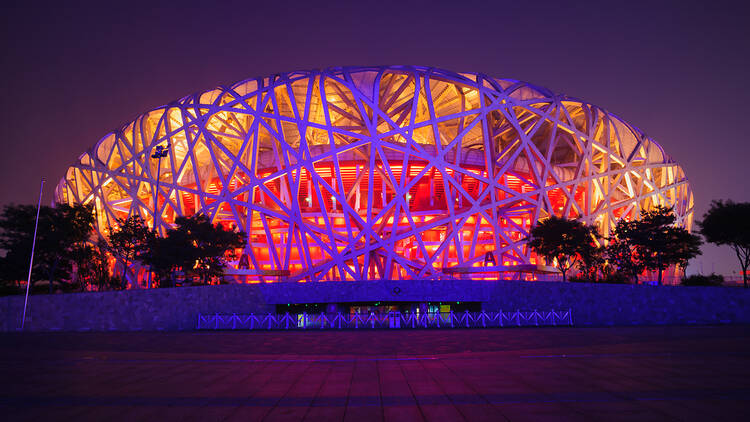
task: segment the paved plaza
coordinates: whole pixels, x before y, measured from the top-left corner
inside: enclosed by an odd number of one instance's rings
[[[0,412],[3,420],[65,420],[128,421],[145,420],[215,421],[294,420],[317,421],[506,421],[631,420],[636,421],[707,420],[750,420],[750,326],[696,326],[682,327],[449,329],[385,331],[120,333],[45,333],[0,335]]]

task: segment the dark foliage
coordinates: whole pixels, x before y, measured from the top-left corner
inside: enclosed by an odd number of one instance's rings
[[[713,201],[710,208],[703,217],[703,221],[698,222],[701,233],[708,242],[720,245],[729,245],[735,252],[742,270],[744,287],[748,288],[748,269],[750,265],[750,203],[735,203],[731,201]]]
[[[34,261],[31,277],[32,283],[46,280],[49,293],[56,286],[63,290],[71,290],[71,277],[78,250],[84,246],[92,232],[94,217],[92,205],[73,205],[59,204],[54,207],[43,206],[40,210]],[[0,248],[7,252],[0,260],[0,276],[7,283],[18,283],[27,279],[29,259],[31,253],[37,207],[32,205],[10,205],[5,207],[0,215]]]
[[[193,279],[197,276],[198,282],[207,283],[211,278],[222,274],[228,257],[233,254],[234,250],[243,247],[246,241],[246,234],[242,232],[235,232],[211,223],[208,217],[202,214],[197,214],[190,217],[178,217],[175,221],[176,227],[169,230],[165,238],[153,238],[150,244],[149,251],[142,256],[143,261],[148,264],[157,275],[161,287],[173,286],[175,282],[175,276],[177,272],[183,273],[187,279]]]
[[[120,279],[110,275],[109,268],[108,255],[106,252],[106,245],[101,239],[97,244],[89,243],[77,246],[73,251],[73,258],[75,265],[75,283],[81,291],[86,290],[89,286],[98,291],[117,289],[121,288],[121,283]]]
[[[632,279],[633,278],[618,272],[602,275],[600,278],[594,279],[590,277],[586,277],[581,274],[569,278],[570,282],[587,283],[593,283],[618,284],[630,284]]]
[[[711,275],[701,275],[697,274],[693,275],[683,278],[681,284],[685,286],[718,286],[723,284],[724,280],[723,276],[711,273]]]
[[[146,225],[144,220],[139,216],[133,215],[124,220],[119,218],[117,222],[118,227],[114,229],[110,227],[109,248],[111,252],[122,260],[123,264],[123,271],[119,288],[124,289],[127,284],[127,268],[137,259],[147,253],[152,242],[156,236]]]
[[[540,222],[530,230],[529,246],[538,254],[544,257],[549,265],[555,260],[565,282],[567,271],[579,261],[585,262],[584,269],[595,264],[594,256],[596,247],[593,242],[597,234],[595,228],[586,225],[579,221],[552,216]],[[582,261],[581,256],[586,256],[588,260]]]
[[[601,246],[597,246],[592,239],[600,237],[594,227],[590,227],[592,240],[589,243],[580,248],[578,252],[580,259],[578,263],[578,267],[580,271],[578,277],[586,281],[595,282],[599,280],[599,273],[606,261],[605,260],[604,252],[605,248]]]
[[[613,237],[607,252],[609,257],[616,266],[620,272],[635,277],[645,269],[658,272],[658,283],[662,285],[662,275],[664,270],[673,265],[685,267],[690,259],[700,254],[701,238],[680,227],[674,226],[675,218],[671,208],[658,206],[653,209],[643,213],[640,220],[631,221],[619,220],[613,232]]]

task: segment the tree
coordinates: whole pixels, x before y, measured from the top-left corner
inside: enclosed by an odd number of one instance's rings
[[[75,247],[73,251],[73,260],[75,264],[76,280],[81,291],[85,291],[88,285],[99,291],[120,287],[120,281],[110,275],[109,268],[109,256],[106,252],[106,243],[101,239],[96,243],[87,243]]]
[[[596,229],[585,225],[583,222],[552,216],[540,222],[531,229],[528,244],[536,253],[544,257],[548,264],[555,260],[563,277],[563,281],[567,280],[566,273],[580,258],[582,252],[587,254],[592,245]]]
[[[735,203],[731,201],[713,201],[709,210],[703,215],[703,221],[697,222],[701,233],[708,242],[720,245],[729,245],[735,252],[742,270],[744,287],[748,288],[748,269],[750,265],[750,203]]]
[[[668,262],[672,263],[678,267],[682,268],[683,272],[691,259],[702,253],[700,247],[703,243],[700,237],[691,233],[686,229],[679,227],[669,227],[666,231],[666,249],[663,253],[663,259]],[[658,281],[661,283],[661,273]]]
[[[226,265],[226,257],[228,253],[233,256],[234,250],[245,246],[247,235],[243,232],[235,232],[224,228],[220,225],[212,225],[207,216],[199,214],[191,218],[186,218],[178,222],[178,230],[187,231],[187,237],[192,240],[197,251],[196,256],[196,264],[194,268],[203,282],[207,282],[210,277],[223,274],[223,270]]]
[[[109,239],[111,251],[122,259],[123,263],[123,274],[121,282],[121,289],[125,288],[127,284],[127,268],[130,265],[147,251],[152,240],[156,235],[146,225],[144,220],[140,216],[132,215],[125,220],[117,219],[118,226],[116,229],[110,228],[110,234]]]
[[[76,204],[72,206],[65,204],[58,204],[54,207],[42,206],[39,211],[39,228],[37,233],[34,264],[32,271],[32,282],[47,279],[49,283],[49,291],[52,292],[54,282],[60,280],[70,280],[75,249],[81,246],[88,241],[93,229],[94,216],[92,205]],[[0,215],[0,248],[7,252],[0,265],[3,271],[2,276],[7,280],[17,281],[26,279],[29,259],[31,253],[37,208],[32,205],[10,205],[5,207]]]
[[[628,279],[635,279],[636,283],[640,274],[646,269],[642,259],[640,258],[638,249],[629,241],[637,229],[634,221],[629,221],[622,219],[616,223],[604,252],[608,270],[608,276],[619,273]]]
[[[617,247],[621,248],[620,256],[628,250],[631,254],[631,261],[629,270],[646,269],[658,272],[658,284],[662,284],[663,271],[673,265],[686,266],[689,260],[700,254],[701,238],[682,228],[674,225],[676,219],[671,208],[657,206],[650,210],[643,212],[640,220],[619,222],[615,228],[616,242],[621,242]],[[623,258],[623,264],[627,265]]]
[[[185,231],[177,231],[169,230],[166,237],[154,237],[151,241],[147,252],[142,255],[141,259],[149,266],[156,276],[156,280],[159,287],[173,287],[175,284],[175,272],[180,271],[187,273],[184,269],[193,269],[197,258],[195,249],[192,243],[187,237]]]
[[[227,255],[231,255],[235,249],[243,247],[247,238],[245,232],[235,232],[211,223],[208,217],[202,214],[197,214],[190,217],[178,217],[175,221],[176,227],[169,230],[165,238],[157,238],[152,241],[150,250],[143,256],[143,260],[158,274],[160,286],[174,285],[174,271],[182,270],[186,275],[197,274],[201,282],[206,282],[213,276],[222,274],[226,263]]]
[[[583,245],[579,251],[580,260],[578,264],[579,269],[583,275],[583,278],[587,281],[597,281],[598,271],[603,265],[605,261],[604,253],[605,249],[603,246],[599,246],[592,240],[600,236],[594,227],[587,226],[593,229],[591,235],[592,241],[587,244]]]

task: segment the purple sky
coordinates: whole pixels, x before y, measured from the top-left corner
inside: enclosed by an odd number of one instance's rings
[[[594,103],[620,116],[657,140],[686,171],[695,194],[699,220],[713,198],[750,201],[747,161],[750,154],[748,103],[750,96],[750,28],[747,10],[715,0],[699,8],[686,2],[650,4],[557,1],[544,8],[542,2],[459,2],[300,2],[226,2],[220,7],[186,1],[155,7],[155,3],[121,2],[117,8],[101,2],[68,8],[23,5],[2,7],[2,59],[0,137],[4,150],[0,157],[0,203],[35,203],[41,176],[47,180],[43,201],[50,203],[54,187],[69,164],[104,135],[142,112],[193,92],[255,76],[266,76],[276,72],[341,65],[416,64],[523,80]],[[704,246],[704,255],[695,259],[689,271],[718,272],[730,275],[739,267],[730,249]]]

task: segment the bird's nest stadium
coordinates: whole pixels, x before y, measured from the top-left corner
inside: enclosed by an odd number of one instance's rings
[[[204,213],[215,222],[249,233],[242,259],[226,269],[239,280],[248,282],[284,280],[294,281],[439,279],[461,273],[496,279],[521,272],[533,274],[551,270],[524,243],[532,224],[553,214],[596,224],[605,235],[619,218],[637,218],[640,212],[658,205],[673,207],[679,224],[690,229],[693,212],[693,196],[684,172],[657,143],[633,126],[597,106],[520,81],[416,66],[386,66],[378,67],[343,67],[276,74],[194,94],[146,112],[104,137],[73,164],[55,189],[56,202],[95,204],[97,231],[105,238],[118,219],[138,214],[164,234],[177,216]],[[168,154],[161,160],[151,158],[157,146],[168,147]]]

